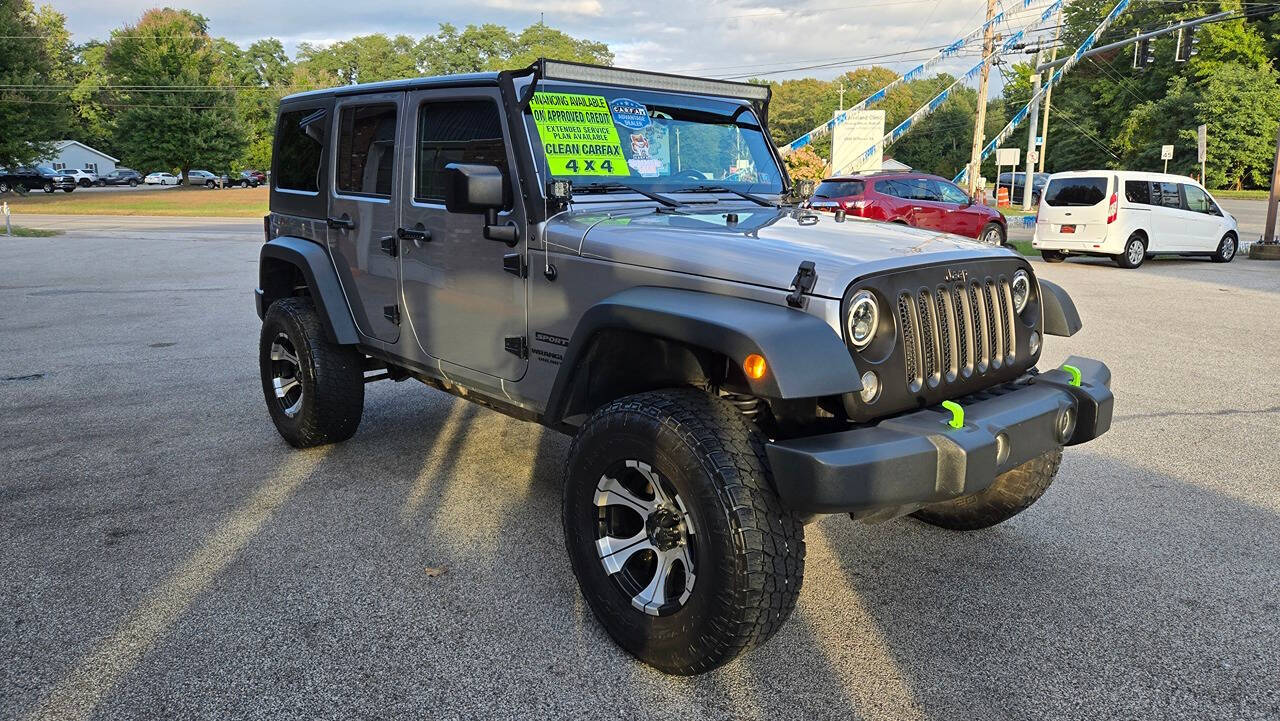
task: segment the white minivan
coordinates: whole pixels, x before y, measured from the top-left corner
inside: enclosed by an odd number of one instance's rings
[[[1235,218],[1224,211],[1202,186],[1186,176],[1130,171],[1077,171],[1052,174],[1043,192],[1032,244],[1047,262],[1060,262],[1070,255],[1098,255],[1111,257],[1121,268],[1136,268],[1149,256],[1156,254],[1204,255],[1219,263],[1232,261],[1240,240]]]

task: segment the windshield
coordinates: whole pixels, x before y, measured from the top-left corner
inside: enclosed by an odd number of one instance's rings
[[[713,186],[751,193],[782,193],[783,178],[751,106],[741,102],[633,89],[540,83],[525,118],[542,175],[571,180],[576,189],[595,184],[622,184],[651,191],[668,192]]]
[[[37,170],[41,173],[46,174],[55,174],[56,171],[50,166],[43,166],[37,166]]]

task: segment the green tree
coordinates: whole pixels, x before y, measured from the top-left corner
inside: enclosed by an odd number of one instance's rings
[[[0,0],[0,167],[13,167],[47,158],[53,151],[52,142],[64,135],[67,127],[66,103],[57,92],[50,92],[48,86],[57,84],[70,59],[64,57],[66,36],[61,16],[51,11],[36,12],[29,0]],[[45,38],[52,31],[55,37]]]
[[[388,36],[380,33],[355,37],[325,46],[306,43],[299,43],[298,62],[303,71],[305,80],[319,87],[371,82],[412,77],[419,75],[417,47],[419,43],[407,35]]]
[[[246,134],[246,147],[237,163],[238,167],[259,169],[270,167],[276,109],[281,98],[292,92],[293,64],[287,55],[281,42],[273,37],[256,41],[245,50],[220,38],[216,43],[224,69],[226,83],[236,88],[235,98],[236,110]]]
[[[514,43],[505,57],[488,60],[488,69],[495,70],[524,67],[543,57],[551,59],[606,65],[612,65],[614,56],[605,43],[574,38],[563,32],[539,22],[524,29],[514,39]]]
[[[515,37],[507,28],[496,24],[468,25],[461,33],[454,25],[446,23],[440,25],[438,33],[421,39],[416,49],[419,69],[427,75],[443,75],[476,72],[483,70],[506,57],[516,42]]]
[[[207,19],[188,11],[167,8],[147,11],[137,24],[114,30],[106,51],[105,64],[113,88],[113,100],[122,107],[116,121],[116,144],[126,162],[142,170],[179,169],[184,176],[190,168],[200,166],[216,171],[230,169],[247,145],[244,129],[236,112],[235,94],[224,85],[226,74],[222,59],[207,31]]]

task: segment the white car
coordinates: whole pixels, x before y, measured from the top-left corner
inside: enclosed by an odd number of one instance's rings
[[[1047,262],[1060,262],[1070,255],[1110,256],[1121,268],[1136,268],[1148,257],[1158,254],[1203,255],[1217,262],[1231,262],[1240,243],[1236,219],[1224,211],[1207,190],[1189,177],[1168,174],[1125,171],[1074,171],[1052,175],[1043,191],[1032,244]]]
[[[145,176],[144,183],[150,185],[179,185],[179,177],[167,172],[154,172]]]
[[[76,181],[77,185],[81,187],[88,187],[96,183],[98,179],[98,175],[94,172],[84,169],[62,169],[60,173],[73,177]]]

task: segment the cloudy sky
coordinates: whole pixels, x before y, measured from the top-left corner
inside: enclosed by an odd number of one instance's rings
[[[946,44],[979,24],[986,4],[984,0],[804,0],[772,4],[764,0],[650,0],[641,3],[612,0],[380,0],[371,3],[358,0],[216,0],[37,0],[37,4],[51,4],[67,16],[68,26],[78,41],[105,37],[111,29],[137,19],[144,10],[159,5],[185,7],[211,18],[211,32],[243,44],[268,35],[281,39],[292,53],[298,42],[329,42],[360,34],[377,32],[422,35],[434,32],[440,23],[460,25],[494,22],[516,29],[538,21],[541,12],[548,24],[581,37],[608,42],[620,66],[721,77],[759,75],[777,78],[810,76],[830,78],[847,69],[876,62],[905,71],[931,52],[916,50]],[[941,68],[959,73],[976,62],[977,58],[963,58]],[[1001,0],[1008,7],[1022,6],[1017,0]],[[835,63],[840,66],[805,67]]]

